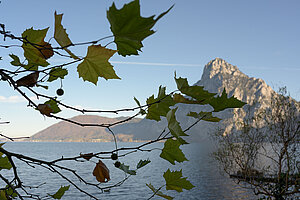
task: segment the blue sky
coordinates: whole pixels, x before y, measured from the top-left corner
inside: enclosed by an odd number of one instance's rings
[[[176,88],[173,78],[175,70],[179,76],[188,78],[190,84],[194,83],[200,79],[204,65],[214,58],[219,57],[234,65],[238,66],[241,71],[251,77],[262,78],[272,87],[287,86],[293,97],[300,101],[300,66],[298,61],[300,53],[300,28],[299,24],[300,14],[300,1],[255,0],[251,1],[227,0],[211,0],[207,1],[193,0],[186,1],[174,0],[141,0],[142,16],[147,17],[154,14],[159,14],[175,4],[174,8],[156,24],[154,28],[157,32],[145,40],[143,51],[139,56],[123,57],[116,55],[109,59],[113,64],[117,74],[123,80],[99,80],[97,87],[78,78],[75,64],[69,68],[69,75],[63,82],[65,93],[62,99],[65,103],[86,108],[113,109],[130,107],[135,106],[134,96],[143,102],[150,96],[157,93],[159,85],[165,85],[169,92]],[[25,1],[9,0],[2,0],[0,7],[0,23],[6,24],[6,28],[16,35],[20,35],[25,29],[32,27],[39,29],[50,27],[46,40],[53,36],[54,11],[64,14],[62,22],[68,33],[73,43],[88,41],[111,35],[108,22],[106,18],[106,11],[113,1],[101,1],[97,0],[83,1],[45,1],[29,0]],[[46,118],[30,108],[26,107],[26,102],[19,97],[17,93],[9,88],[6,83],[0,81],[0,118],[4,121],[10,121],[10,125],[2,125],[0,129],[2,133],[11,136],[24,136],[31,135],[58,121]],[[23,54],[18,48],[0,49],[0,55],[3,59],[0,64],[10,67],[8,53]],[[87,48],[82,46],[71,49],[77,54],[84,56]],[[54,83],[46,94],[55,95],[56,89],[60,87],[59,83]],[[52,64],[59,64],[65,61],[55,56],[51,61]],[[67,111],[61,116],[70,117],[79,114]],[[119,9],[124,2],[129,1],[120,0],[115,2]],[[116,48],[113,44],[109,48]],[[122,116],[130,113],[121,113]],[[3,44],[2,37],[0,44]],[[112,117],[117,115],[108,115]]]

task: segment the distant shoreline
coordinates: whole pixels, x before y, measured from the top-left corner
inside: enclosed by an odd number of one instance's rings
[[[60,142],[64,143],[62,142],[69,143],[85,143],[83,142],[90,143],[106,143],[115,142],[113,141],[101,141],[89,140],[85,141],[77,140],[18,140],[14,141],[6,140],[1,140],[0,142],[28,142],[37,143],[41,142],[39,143],[46,142]],[[138,143],[145,142],[149,142],[152,140],[134,140],[130,141],[117,141],[120,142],[127,142]]]

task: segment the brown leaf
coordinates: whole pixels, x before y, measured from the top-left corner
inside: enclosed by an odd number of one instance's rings
[[[40,50],[40,56],[43,58],[47,59],[53,56],[54,54],[51,44],[48,43],[44,41],[42,41],[40,45],[43,47],[38,47]]]
[[[31,87],[35,86],[37,82],[39,76],[39,72],[34,72],[17,80],[16,83],[18,87],[20,86]]]
[[[51,108],[49,104],[39,104],[37,107],[37,109],[41,112],[39,113],[43,114],[47,116],[50,116],[51,113],[53,113],[53,109]]]
[[[80,154],[81,157],[87,160],[89,160],[93,157],[93,153],[88,153],[86,154]]]
[[[96,165],[93,171],[93,175],[96,176],[97,181],[102,182],[108,182],[110,179],[109,170],[104,163],[100,160],[99,161]]]

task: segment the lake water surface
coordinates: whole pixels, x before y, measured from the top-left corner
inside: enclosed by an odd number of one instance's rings
[[[125,157],[120,158],[120,161],[134,168],[140,159],[151,159],[151,163],[137,171],[137,175],[131,177],[119,187],[113,188],[109,192],[103,193],[97,189],[90,186],[86,187],[84,184],[77,182],[78,186],[101,199],[114,199],[123,200],[148,199],[153,192],[145,186],[147,182],[158,188],[164,184],[163,173],[169,168],[172,170],[177,170],[182,168],[183,176],[188,178],[195,187],[190,191],[184,190],[181,194],[174,191],[167,191],[163,188],[162,192],[175,197],[175,199],[182,199],[219,200],[258,199],[251,192],[243,189],[227,177],[221,174],[217,164],[210,155],[212,149],[210,143],[194,143],[183,146],[183,150],[189,162],[180,163],[178,166],[174,166],[159,157],[161,151],[157,150],[150,152],[138,152],[130,154]],[[76,156],[82,153],[109,151],[114,150],[114,143],[58,143],[42,142],[38,143],[24,142],[17,142],[13,143],[6,143],[3,147],[8,150],[48,161],[64,156],[65,157]],[[70,184],[55,174],[39,166],[33,168],[22,162],[17,162],[19,174],[25,185],[35,186],[44,184],[38,188],[29,190],[34,193],[39,192],[42,197],[56,192],[61,185],[68,185]],[[92,174],[95,164],[99,160],[95,159],[90,162],[82,162],[66,161],[60,164],[65,166],[74,168],[83,178],[90,182],[97,183],[95,178]],[[110,170],[111,180],[107,183],[103,184],[103,186],[112,184],[122,180],[124,177],[124,172],[114,167],[112,159],[102,160]],[[62,199],[91,199],[79,192],[71,185],[69,192],[68,190]],[[136,146],[141,143],[119,143],[119,146],[129,147],[130,146]],[[159,143],[146,148],[162,148],[164,143]],[[76,178],[69,173],[65,173],[71,180],[76,181]],[[152,199],[161,199],[159,196]],[[2,175],[4,170],[1,170]]]

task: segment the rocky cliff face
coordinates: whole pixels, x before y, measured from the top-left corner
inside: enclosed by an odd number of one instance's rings
[[[203,86],[208,91],[220,94],[224,88],[230,97],[233,95],[239,99],[251,105],[255,101],[259,101],[261,104],[257,104],[252,114],[260,107],[267,107],[274,91],[261,79],[249,77],[243,73],[235,66],[228,63],[222,59],[216,58],[208,63],[205,67],[201,78],[195,85]],[[53,139],[65,141],[69,138],[67,141],[82,140],[90,141],[99,139],[108,140],[112,138],[108,132],[104,129],[94,128],[83,128],[64,122],[60,122],[48,128],[33,136],[32,139],[37,140]],[[167,124],[165,119],[158,123],[152,120],[144,119],[142,120],[124,124],[113,127],[114,132],[119,136],[120,140],[128,141],[135,140],[149,140],[157,138],[160,133],[165,129]],[[213,109],[209,106],[189,105],[178,104],[177,118],[183,129],[195,122],[195,118],[187,117],[186,114],[191,111],[197,112],[204,111],[210,111]],[[196,142],[206,139],[209,132],[214,131],[213,128],[216,127],[216,123],[206,122],[200,122],[188,132],[190,136],[188,140]],[[246,114],[247,105],[243,109],[238,110],[230,109],[215,114],[220,118],[230,122],[235,122],[244,118]],[[98,122],[102,123],[106,120],[112,121],[117,120],[107,118],[90,116],[86,118],[81,117],[79,120],[86,120],[90,123]],[[227,130],[234,128],[234,124],[227,127]]]
[[[245,102],[250,103],[254,101],[254,100],[259,101],[269,100],[274,92],[272,88],[265,83],[262,79],[250,77],[246,75],[239,70],[237,66],[234,66],[228,63],[224,60],[220,58],[216,58],[208,63],[204,68],[201,80],[196,83],[196,85],[200,85],[205,87],[208,91],[217,93],[221,93],[224,87],[229,95],[230,96],[234,95],[237,98]]]

